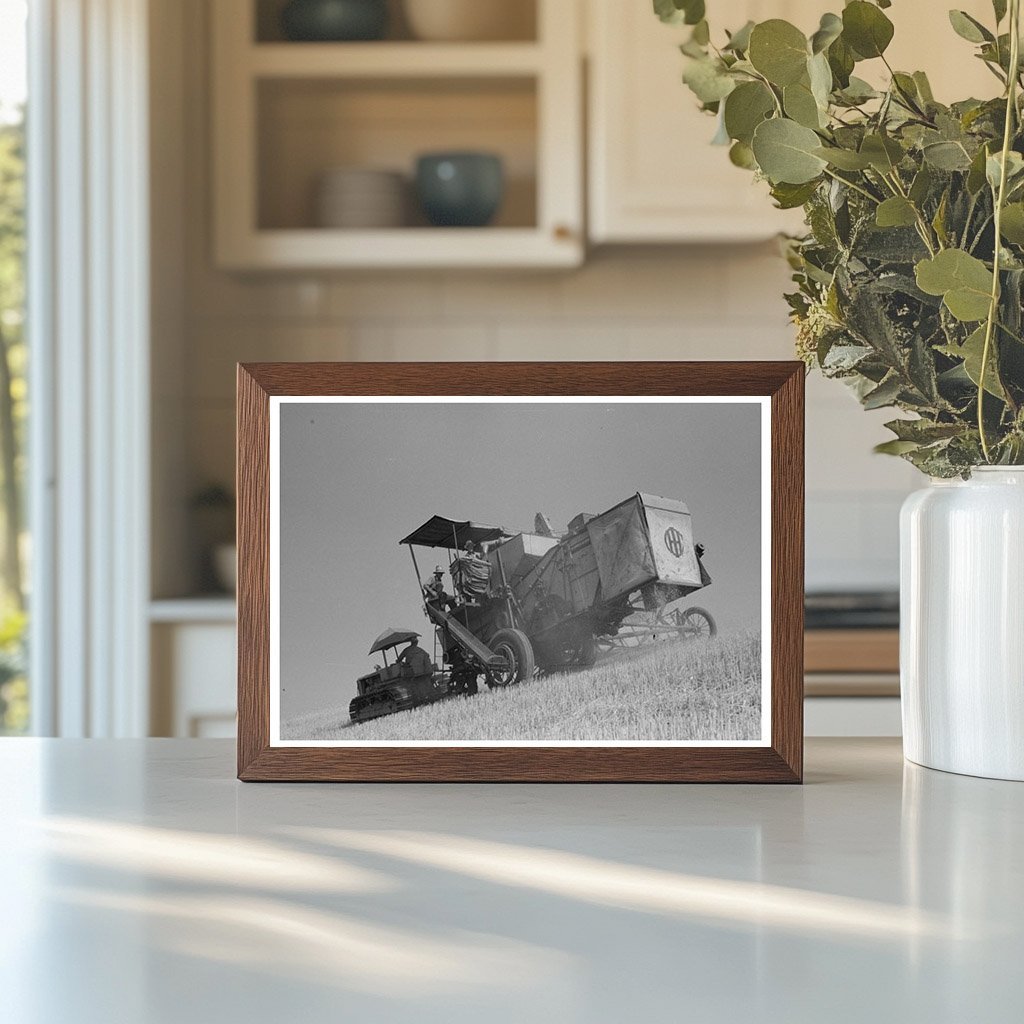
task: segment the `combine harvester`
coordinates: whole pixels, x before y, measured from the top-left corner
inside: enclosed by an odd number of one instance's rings
[[[435,516],[399,542],[409,548],[428,619],[434,624],[441,652],[443,686],[448,694],[476,694],[481,675],[489,687],[505,687],[533,677],[536,670],[555,671],[594,665],[598,652],[669,636],[681,639],[708,638],[717,632],[713,618],[700,608],[675,611],[667,607],[711,583],[700,557],[702,549],[694,544],[690,513],[682,502],[639,492],[600,515],[578,514],[561,537],[545,533],[508,533],[505,529]],[[415,549],[447,549],[454,594],[448,595],[439,585],[423,586]],[[409,707],[408,692],[399,699],[382,684],[370,701],[353,702],[352,721],[362,721]]]

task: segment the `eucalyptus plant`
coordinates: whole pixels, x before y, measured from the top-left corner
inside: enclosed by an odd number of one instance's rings
[[[703,0],[654,0],[655,13],[665,22],[690,25],[683,79],[707,112],[718,118],[717,142],[728,145],[731,162],[767,180],[779,208],[803,207],[808,232],[786,242],[797,291],[787,296],[797,331],[797,349],[807,365],[850,385],[866,409],[893,407],[909,415],[886,424],[896,437],[877,450],[905,458],[927,474],[940,477],[968,476],[975,465],[1024,465],[1024,139],[1021,122],[1020,0],[995,0],[988,26],[961,11],[949,11],[951,26],[993,75],[996,96],[944,104],[936,99],[924,72],[894,70],[885,56],[895,30],[886,12],[891,0],[851,0],[839,14],[825,13],[810,37],[784,19],[750,22],[713,43]],[[856,75],[860,64],[879,61],[889,86],[878,90]]]

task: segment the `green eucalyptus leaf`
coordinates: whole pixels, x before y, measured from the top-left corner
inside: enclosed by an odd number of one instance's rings
[[[887,136],[873,133],[865,136],[862,142],[860,152],[869,162],[871,167],[883,173],[892,173],[903,159],[904,151],[897,141]]]
[[[954,31],[963,38],[973,43],[980,44],[987,41],[991,42],[995,40],[995,36],[979,22],[964,11],[949,10],[949,19]]]
[[[902,383],[898,375],[894,374],[862,397],[861,402],[865,409],[869,411],[894,405],[897,401],[903,388]]]
[[[941,246],[946,247],[949,243],[949,237],[946,227],[946,223],[950,201],[950,192],[947,188],[943,193],[931,223],[937,237]]]
[[[843,38],[857,56],[863,59],[880,57],[886,50],[894,35],[894,27],[888,17],[876,6],[863,0],[853,0],[843,10]]]
[[[892,440],[875,445],[873,449],[874,453],[899,456],[915,451],[920,447],[920,443],[913,441]]]
[[[769,88],[759,81],[740,83],[725,101],[725,126],[731,138],[749,145],[756,127],[775,111],[775,99]]]
[[[897,196],[885,200],[877,207],[875,215],[875,222],[878,227],[882,228],[911,226],[917,222],[917,215],[914,207],[910,200]]]
[[[743,169],[754,171],[758,169],[757,163],[752,150],[749,145],[741,141],[735,141],[731,147],[729,153],[729,157],[732,164]]]
[[[1007,241],[1020,246],[1024,246],[1024,203],[1014,203],[1006,206],[1002,211],[1001,224],[1001,235]]]
[[[858,152],[841,148],[827,147],[819,147],[813,152],[831,165],[845,171],[853,171],[864,170],[871,166],[870,159]]]
[[[826,52],[837,88],[844,89],[850,84],[851,76],[855,66],[855,57],[852,51],[842,37],[833,42]]]
[[[818,54],[810,58],[807,63],[807,75],[812,93],[819,108],[824,114],[822,125],[827,124],[827,117],[831,93],[833,88],[833,76],[826,55]]]
[[[736,86],[736,82],[716,59],[690,59],[684,71],[683,80],[700,101],[706,104],[720,101],[729,95]]]
[[[1008,7],[1007,6],[1007,0],[993,0],[993,7],[997,25],[1006,17]]]
[[[934,167],[940,170],[951,171],[961,171],[968,170],[971,166],[971,157],[960,143],[943,140],[924,145],[921,151],[925,160]]]
[[[811,36],[811,46],[813,54],[817,55],[828,49],[841,34],[843,30],[843,23],[841,18],[831,13],[826,13],[821,16],[819,29]]]
[[[954,437],[962,431],[963,427],[959,424],[934,422],[926,419],[916,420],[896,420],[885,424],[886,428],[896,435],[899,440],[915,442],[919,444],[929,444]]]
[[[711,145],[718,146],[730,146],[731,140],[724,122],[724,111],[720,103],[716,118],[717,126],[716,132],[711,141]]]
[[[1024,157],[1012,150],[1006,156],[1006,178],[1008,190],[1012,191],[1016,186],[1016,182],[1024,175]],[[1001,151],[988,156],[986,163],[986,178],[994,192],[999,188],[1003,166],[1003,155]]]
[[[809,52],[807,39],[795,26],[781,19],[770,19],[755,26],[752,31],[747,56],[757,71],[773,84],[782,87],[796,83],[805,74]]]
[[[988,151],[986,147],[982,147],[971,160],[965,184],[970,195],[975,196],[986,184],[986,168],[988,156]]]
[[[919,206],[923,204],[930,192],[936,176],[927,164],[922,164],[919,170],[915,176],[908,194],[911,201]]]
[[[654,11],[663,23],[697,25],[705,16],[705,0],[653,0]]]
[[[926,104],[930,104],[934,103],[934,96],[927,74],[921,70],[913,73],[912,77],[916,85],[918,94]]]
[[[840,91],[841,98],[846,102],[852,105],[859,105],[876,98],[881,94],[868,83],[855,76],[850,76],[848,85]]]
[[[920,261],[915,268],[918,287],[927,294],[941,296],[950,312],[959,320],[966,322],[978,321],[988,316],[991,298],[992,273],[981,260],[960,249],[946,249],[932,258]]]
[[[783,106],[787,117],[805,127],[815,129],[823,127],[824,123],[823,113],[819,107],[808,81],[802,81],[786,86],[783,90]]]
[[[758,164],[764,174],[772,183],[803,184],[817,179],[826,167],[826,162],[814,152],[820,147],[820,139],[814,131],[787,119],[777,118],[760,123],[753,134],[752,148]]]
[[[702,46],[707,46],[710,41],[710,30],[709,25],[706,19],[702,19],[694,26],[691,38],[693,41]]]
[[[799,185],[782,182],[772,185],[771,194],[779,209],[794,209],[803,206],[816,192],[818,185],[817,180]]]
[[[981,324],[960,346],[939,346],[937,350],[952,358],[962,360],[964,371],[976,387],[980,387],[984,354],[986,326]],[[997,354],[994,340],[990,345],[989,357],[985,372],[985,391],[998,398],[1005,400],[1006,394],[1000,381],[996,364]]]
[[[748,21],[742,28],[731,34],[729,40],[724,49],[740,53],[746,53],[749,47],[751,33],[756,23],[753,21]]]

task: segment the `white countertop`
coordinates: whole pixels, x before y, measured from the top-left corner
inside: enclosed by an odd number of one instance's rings
[[[810,740],[805,787],[647,786],[244,785],[234,782],[234,745],[221,741],[64,741],[0,740],[0,986],[5,1024],[163,1024],[167,1022],[446,1022],[718,1022],[1017,1022],[1024,1013],[1024,785],[945,775],[902,763],[897,740]]]

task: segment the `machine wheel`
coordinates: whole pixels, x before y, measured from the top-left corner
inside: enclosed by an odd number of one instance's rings
[[[709,612],[702,608],[694,606],[686,609],[678,614],[678,623],[682,637],[687,640],[705,640],[717,636],[717,626],[714,619]]]
[[[535,661],[533,649],[529,639],[522,631],[515,629],[502,629],[495,634],[490,643],[491,650],[504,659],[505,664],[497,668],[488,669],[487,684],[492,688],[510,686],[532,678],[535,670]]]

